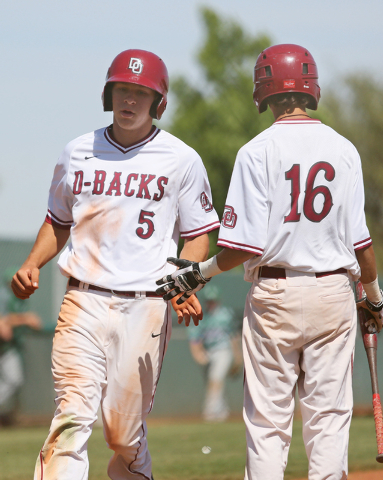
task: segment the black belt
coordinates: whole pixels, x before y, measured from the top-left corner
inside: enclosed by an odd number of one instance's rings
[[[159,295],[155,292],[146,292],[124,291],[119,291],[108,289],[91,284],[87,284],[78,280],[73,277],[70,277],[69,282],[69,286],[75,287],[79,287],[81,282],[88,286],[87,289],[92,290],[109,293],[120,296],[124,296],[130,298],[136,298],[137,294],[140,298],[140,296],[153,297],[161,298],[161,295]]]
[[[283,268],[264,266],[260,266],[259,273],[258,277],[280,279],[286,279],[286,270]],[[315,273],[315,276],[318,278],[331,275],[347,273],[347,270],[343,268],[338,269],[333,271],[330,271]]]

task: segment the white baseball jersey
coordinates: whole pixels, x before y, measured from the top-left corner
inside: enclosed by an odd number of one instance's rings
[[[245,264],[247,280],[252,281],[256,267],[261,265],[278,266],[306,272],[323,272],[344,268],[348,269],[355,279],[361,274],[354,251],[370,245],[371,241],[364,214],[364,191],[360,157],[354,146],[331,128],[314,119],[290,119],[279,120],[240,149],[235,163],[219,235],[218,246],[253,252],[255,256]]]
[[[155,281],[175,269],[166,263],[167,256],[176,256],[179,235],[183,238],[192,238],[219,227],[219,220],[213,207],[210,187],[204,165],[196,152],[171,134],[153,127],[149,135],[138,143],[125,148],[113,140],[109,127],[100,129],[75,139],[66,146],[55,169],[49,196],[47,221],[56,227],[71,229],[71,242],[60,256],[58,263],[63,275],[76,277],[80,281],[115,290],[153,291],[156,287]]]

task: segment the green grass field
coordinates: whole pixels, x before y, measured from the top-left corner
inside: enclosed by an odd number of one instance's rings
[[[156,480],[242,480],[245,460],[245,435],[243,422],[239,419],[223,424],[209,424],[198,422],[172,420],[168,424],[155,420],[149,423],[149,443],[153,461],[153,473]],[[47,434],[47,427],[31,427],[27,428],[4,429],[0,430],[0,480],[30,480],[38,452]],[[349,460],[350,471],[381,469],[383,479],[383,466],[375,462],[376,448],[373,417],[355,417],[352,423],[350,439]],[[89,480],[107,480],[106,468],[111,452],[106,448],[101,428],[95,428],[89,443],[90,471]],[[301,422],[296,419],[285,480],[291,480],[307,475],[307,462],[301,437]],[[201,450],[204,445],[211,447],[211,453],[206,455]]]

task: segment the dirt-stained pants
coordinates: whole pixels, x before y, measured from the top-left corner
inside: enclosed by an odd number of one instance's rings
[[[304,274],[287,270],[287,279],[262,278],[254,282],[246,300],[243,336],[243,344],[245,371],[244,417],[247,431],[247,462],[245,480],[282,480],[284,474],[291,440],[295,390],[297,384],[303,423],[303,437],[309,462],[309,480],[345,480],[347,476],[347,456],[349,433],[353,405],[352,390],[352,372],[356,327],[356,309],[350,280],[346,274],[338,274],[318,278],[313,274]]]
[[[88,478],[87,444],[101,402],[105,439],[114,453],[108,465],[108,475],[112,480],[144,479],[151,480],[151,460],[147,445],[145,420],[152,407],[154,395],[171,330],[171,319],[169,310],[163,299],[140,297],[135,299],[98,292],[70,288],[64,297],[54,338],[52,354],[52,366],[56,395],[56,410],[48,436],[37,460],[34,480],[84,480]]]

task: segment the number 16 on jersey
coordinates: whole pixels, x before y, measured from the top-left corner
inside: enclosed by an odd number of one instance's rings
[[[306,218],[312,222],[318,223],[324,219],[329,213],[333,205],[332,196],[328,187],[324,185],[319,185],[314,188],[314,183],[319,171],[324,170],[324,179],[330,182],[335,178],[335,171],[332,165],[326,162],[318,162],[311,167],[307,176],[306,183],[306,188],[304,194],[303,212]],[[288,215],[284,217],[284,223],[291,222],[299,222],[301,214],[298,210],[298,201],[301,191],[300,164],[294,164],[291,169],[285,172],[285,179],[291,181],[291,209]],[[314,202],[316,197],[321,194],[324,198],[323,205],[321,211],[317,212],[314,208]]]

